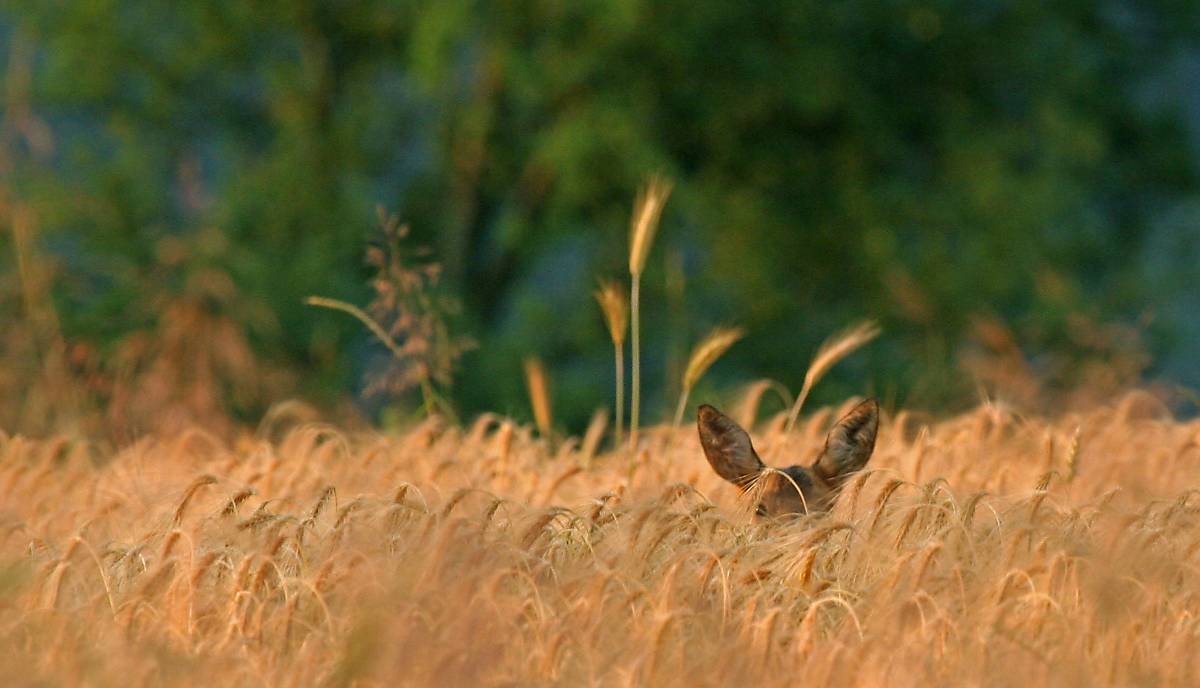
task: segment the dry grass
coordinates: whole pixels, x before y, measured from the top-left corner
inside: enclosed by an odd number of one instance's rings
[[[994,405],[930,425],[906,411],[885,420],[871,471],[852,481],[833,513],[781,523],[753,523],[729,487],[708,470],[691,427],[645,429],[643,460],[633,466],[566,440],[554,454],[529,429],[490,415],[463,429],[431,420],[400,436],[352,435],[318,423],[288,425],[286,414],[230,446],[198,429],[115,449],[76,440],[0,436],[0,662],[9,684],[120,685],[758,685],[1197,685],[1200,630],[1200,498],[1195,493],[1200,455],[1200,424],[1172,421],[1145,395],[1133,394],[1104,409],[1054,420],[1018,416]],[[793,435],[763,437],[797,462],[811,459],[836,408],[803,419]],[[765,436],[782,426],[783,414],[763,425]]]

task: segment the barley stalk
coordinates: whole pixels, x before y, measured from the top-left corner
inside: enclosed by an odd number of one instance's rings
[[[590,465],[595,455],[605,428],[607,424],[607,410],[602,406],[594,412],[583,437],[580,447],[580,457],[586,465]]]
[[[578,448],[551,449],[535,429],[488,414],[469,427],[430,421],[396,432],[345,432],[299,424],[227,441],[196,430],[75,454],[75,440],[0,437],[0,593],[12,665],[47,683],[116,684],[143,670],[168,688],[204,678],[213,684],[295,684],[297,675],[333,683],[437,685],[630,683],[783,685],[797,676],[817,685],[885,685],[901,672],[920,684],[986,685],[999,665],[1013,684],[1086,683],[1196,685],[1200,670],[1192,661],[1200,585],[1192,573],[1200,553],[1200,489],[1194,489],[1196,421],[1123,419],[1109,407],[1056,418],[1028,415],[1003,425],[985,410],[937,420],[887,423],[869,468],[847,482],[830,513],[751,521],[735,514],[738,503],[752,498],[712,473],[692,433],[659,432],[639,447],[632,481],[623,461],[584,461],[605,430],[598,420]],[[792,461],[804,467],[821,446],[830,411],[797,425]],[[756,489],[806,487],[778,468],[766,468]],[[164,646],[189,658],[184,673],[156,671]],[[1089,457],[1063,490],[1080,450],[1079,427],[1089,427]],[[1029,478],[1044,466],[1063,478],[1029,491]]]
[[[881,332],[875,322],[863,321],[829,338],[821,345],[808,368],[802,387],[791,409],[784,432],[790,433],[794,427],[804,403],[815,384],[837,363],[848,355],[872,340]]]
[[[730,347],[744,336],[744,329],[720,327],[715,329],[693,348],[682,378],[682,386],[674,420],[676,426],[681,424],[688,398],[694,386],[704,374]]]
[[[174,525],[180,524],[186,514],[187,508],[195,495],[201,488],[217,483],[217,479],[211,475],[202,475],[194,480],[185,491],[184,495],[175,511],[172,521]]]
[[[656,177],[651,179],[639,194],[631,221],[629,265],[631,280],[630,298],[632,366],[631,374],[630,449],[636,451],[638,429],[640,421],[640,282],[663,208],[672,188],[669,181]]]
[[[593,293],[601,308],[614,349],[615,409],[614,446],[619,446],[622,440],[624,415],[624,346],[628,325],[628,311],[626,298],[619,284],[614,281],[601,281],[600,287]]]

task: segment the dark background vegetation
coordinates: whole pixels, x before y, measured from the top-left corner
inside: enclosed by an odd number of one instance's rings
[[[452,326],[476,341],[447,392],[466,417],[488,409],[529,418],[520,360],[538,354],[551,373],[557,424],[572,431],[611,396],[611,347],[591,295],[598,277],[625,276],[629,214],[637,188],[653,172],[676,180],[643,285],[646,418],[666,415],[688,347],[715,324],[742,324],[749,333],[713,370],[695,401],[763,376],[796,388],[819,341],[858,318],[875,318],[885,333],[821,383],[816,402],[870,391],[892,402],[949,410],[988,395],[1028,398],[1085,386],[1099,395],[1137,381],[1200,385],[1198,197],[1197,9],[1192,2],[887,2],[395,1],[0,0],[4,122],[0,131],[0,315],[5,323],[1,391],[26,403],[5,425],[41,422],[64,404],[108,403],[134,433],[166,406],[228,411],[251,422],[275,399],[292,395],[328,404],[358,393],[385,353],[352,318],[302,304],[313,293],[365,305],[372,298],[364,249],[377,230],[377,205],[397,214],[442,265],[440,288],[463,305]],[[48,379],[73,380],[82,392],[30,391]]]

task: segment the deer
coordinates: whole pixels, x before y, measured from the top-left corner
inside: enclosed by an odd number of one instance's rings
[[[842,487],[850,477],[864,467],[873,453],[879,424],[879,407],[876,399],[867,399],[854,407],[833,426],[829,432],[822,452],[811,466],[795,465],[778,469],[767,467],[756,453],[747,431],[711,405],[704,404],[699,407],[697,424],[700,441],[707,461],[718,476],[733,484],[743,493],[749,493],[758,500],[754,512],[759,518],[826,512],[831,509]]]

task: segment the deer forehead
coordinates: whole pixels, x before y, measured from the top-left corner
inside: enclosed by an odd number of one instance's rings
[[[802,490],[811,490],[815,485],[815,476],[809,468],[799,465],[793,465],[779,470],[788,477],[779,481],[779,487],[786,486],[789,488],[796,487]]]

